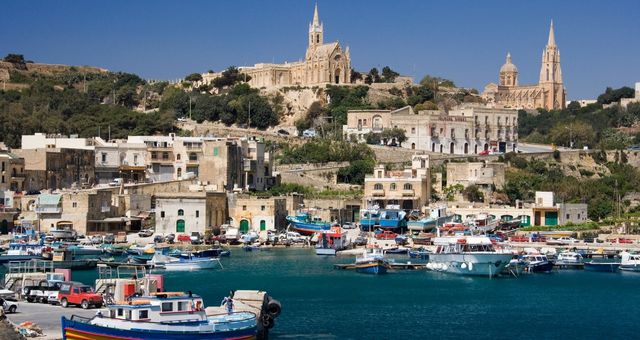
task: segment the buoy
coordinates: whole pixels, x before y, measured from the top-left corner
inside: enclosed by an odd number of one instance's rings
[[[448,268],[449,267],[445,264],[444,265],[443,263],[442,268],[445,272]]]
[[[467,267],[466,263],[462,263],[461,266],[462,269],[466,269]]]
[[[470,262],[469,261],[468,266],[469,271],[473,270],[473,264],[474,263]]]

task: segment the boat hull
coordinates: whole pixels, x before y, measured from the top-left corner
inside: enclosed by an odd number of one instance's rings
[[[527,267],[529,272],[534,273],[549,273],[553,270],[554,264],[555,263],[549,262],[544,262],[546,263],[541,263],[530,265]]]
[[[488,253],[462,253],[458,254],[430,254],[427,269],[461,275],[482,276],[494,277],[501,273],[509,263],[512,257],[512,254]]]
[[[335,256],[337,251],[333,248],[315,248],[316,255],[329,256]]]
[[[38,255],[3,255],[1,256],[0,257],[0,264],[7,264],[10,262],[24,262],[32,260],[42,260],[43,258],[42,256]]]
[[[379,261],[375,261],[366,263],[356,264],[355,267],[356,272],[368,274],[383,274],[387,273],[388,265],[384,261],[380,260]]]
[[[99,326],[83,322],[79,322],[67,319],[62,316],[62,329],[63,339],[68,340],[85,340],[89,339],[102,340],[148,340],[199,339],[256,339],[256,328],[251,328],[218,332],[200,333],[202,332],[173,332],[150,330],[130,330]]]
[[[584,269],[588,271],[603,272],[617,272],[620,267],[620,263],[592,263],[586,262],[584,265]]]
[[[204,260],[191,261],[177,262],[171,262],[160,265],[167,271],[192,271],[204,269],[212,269],[218,266],[219,262],[213,259],[208,259]]]
[[[638,264],[621,264],[619,268],[621,271],[636,272],[640,272],[640,265]]]

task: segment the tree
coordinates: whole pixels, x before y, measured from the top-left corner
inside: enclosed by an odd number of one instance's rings
[[[197,73],[192,73],[188,75],[184,78],[186,81],[193,82],[197,82],[202,80],[203,79],[201,74]]]
[[[596,140],[596,136],[592,126],[581,121],[577,121],[570,123],[557,123],[549,132],[550,141],[557,145],[572,146],[580,148],[584,146],[594,145]]]
[[[388,83],[392,83],[394,82],[396,77],[399,76],[399,73],[392,70],[389,66],[385,66],[382,70],[382,77],[383,81]]]
[[[575,112],[579,110],[580,110],[581,106],[579,102],[575,101],[571,101],[567,106],[567,110],[572,111],[570,112]]]
[[[622,98],[632,98],[636,95],[634,89],[625,86],[614,90],[610,87],[606,88],[604,93],[600,95],[597,99],[598,103],[603,104],[609,104],[613,102],[618,102]]]
[[[248,82],[252,78],[245,74],[240,72],[238,68],[234,66],[231,66],[222,72],[221,76],[214,79],[213,84],[214,87],[220,90],[226,87],[232,87],[237,84],[243,82]]]
[[[363,74],[357,71],[352,68],[351,70],[350,77],[350,82],[353,83],[354,83],[358,80],[362,80],[363,78]]]
[[[339,182],[347,183],[352,184],[364,184],[365,175],[373,173],[375,165],[375,161],[368,159],[366,160],[356,160],[350,163],[350,165],[344,168],[339,169],[337,173],[337,178]]]
[[[3,59],[3,61],[10,63],[19,64],[25,64],[25,60],[23,55],[21,54],[14,54],[11,53],[7,54]]]
[[[477,185],[472,184],[468,186],[462,190],[462,193],[466,199],[470,202],[482,202],[484,199],[484,195],[480,191]]]
[[[371,69],[365,78],[365,82],[366,84],[379,83],[381,80],[378,69],[374,67],[374,68]]]
[[[381,139],[380,135],[381,134],[377,133],[370,132],[365,135],[365,140],[367,144],[374,145],[380,145]]]
[[[388,143],[390,141],[393,145],[394,141],[398,146],[402,146],[400,145],[407,140],[406,133],[405,129],[399,128],[394,128],[388,129],[383,130],[380,137]]]
[[[130,85],[125,85],[117,90],[116,95],[116,103],[123,106],[128,108],[132,108],[138,105],[136,89]]]
[[[443,78],[427,75],[426,75],[421,79],[420,84],[424,86],[425,86],[434,91],[437,91],[439,87],[455,87],[455,85],[453,81]]]

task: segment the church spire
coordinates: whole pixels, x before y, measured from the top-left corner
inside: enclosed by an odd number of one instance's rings
[[[555,46],[555,36],[554,31],[553,20],[551,20],[549,35],[548,40],[548,46]]]
[[[320,24],[318,12],[318,6],[316,1],[315,6],[313,20],[313,26],[319,26]]]
[[[313,19],[311,23],[309,23],[309,46],[312,47],[318,46],[323,44],[323,25],[320,21],[318,11],[318,7],[317,2],[315,5]]]

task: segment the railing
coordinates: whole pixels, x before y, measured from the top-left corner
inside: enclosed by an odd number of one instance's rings
[[[35,209],[36,213],[60,213],[62,212],[62,208],[60,207],[36,207]]]

